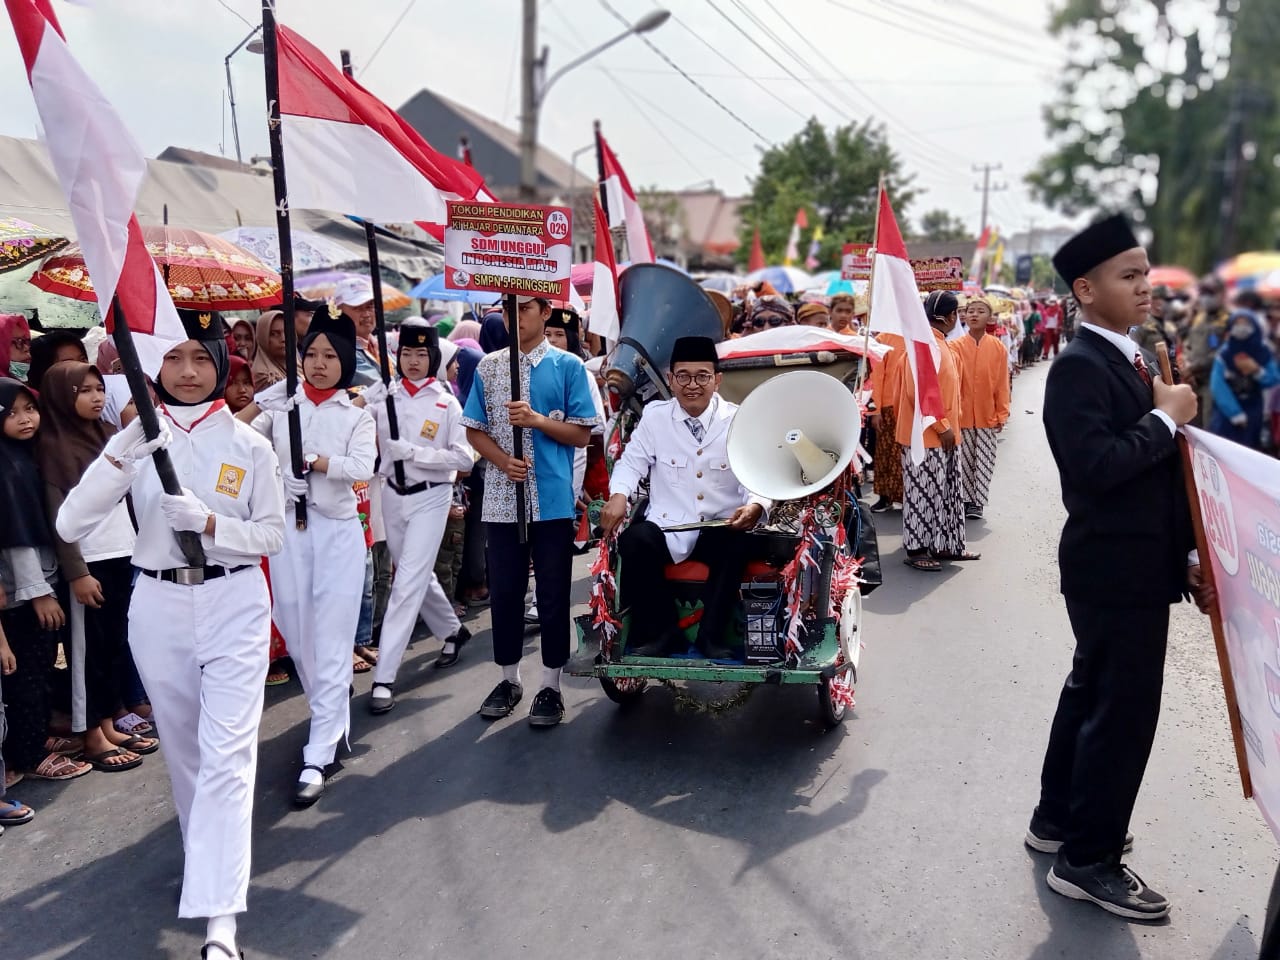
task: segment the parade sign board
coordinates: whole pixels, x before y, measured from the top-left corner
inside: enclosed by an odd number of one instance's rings
[[[865,281],[871,278],[873,261],[871,253],[872,245],[868,243],[845,243],[842,249],[841,274],[841,280],[861,280]]]
[[[918,289],[924,293],[935,291],[960,291],[963,287],[964,282],[963,263],[961,257],[946,257],[942,258],[916,259],[910,260]]]
[[[457,290],[538,296],[562,300],[568,300],[572,257],[571,210],[563,207],[454,201],[449,203],[444,240],[445,288]]]
[[[1225,634],[1227,651],[1254,798],[1272,830],[1280,841],[1280,508],[1280,461],[1192,427],[1186,429],[1209,556],[1200,555],[1201,564],[1211,563]]]

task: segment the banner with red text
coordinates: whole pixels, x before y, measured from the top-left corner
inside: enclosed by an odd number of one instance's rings
[[[449,203],[444,239],[445,288],[481,292],[513,293],[562,300],[568,300],[572,257],[571,209],[562,207],[457,201]]]
[[[1200,562],[1212,564],[1255,800],[1273,832],[1280,840],[1280,508],[1280,461],[1198,429],[1185,428],[1193,461],[1193,470],[1210,556],[1200,556]]]
[[[960,291],[964,285],[963,263],[961,257],[945,257],[941,258],[914,259],[910,261],[918,289],[923,293],[935,291]]]
[[[845,243],[842,248],[841,271],[841,280],[870,280],[872,270],[872,243]]]

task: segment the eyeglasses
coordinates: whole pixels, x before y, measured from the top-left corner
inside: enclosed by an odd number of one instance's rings
[[[791,321],[783,317],[776,315],[771,315],[767,317],[757,317],[753,318],[749,321],[749,325],[757,329],[761,329],[766,326],[775,327],[791,323]]]
[[[693,374],[683,371],[675,374],[673,378],[678,385],[683,386],[687,386],[693,383],[699,386],[706,386],[711,383],[714,378],[714,374],[705,372]]]

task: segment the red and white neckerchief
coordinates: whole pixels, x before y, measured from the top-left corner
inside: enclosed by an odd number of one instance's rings
[[[199,417],[194,420],[189,426],[185,427],[175,419],[166,405],[161,404],[160,409],[166,416],[174,426],[186,433],[191,433],[199,424],[203,422],[219,410],[226,406],[225,400],[219,399],[211,403],[207,411]]]
[[[411,381],[406,378],[401,380],[401,385],[408,396],[413,397],[422,389],[432,384],[436,381],[436,377],[430,377],[421,383],[416,385]]]

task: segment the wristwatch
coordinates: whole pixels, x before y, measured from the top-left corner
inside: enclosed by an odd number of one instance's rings
[[[315,453],[308,453],[303,458],[303,470],[304,474],[311,472],[315,463],[319,460],[319,455]]]

